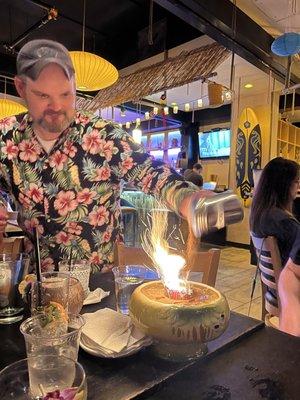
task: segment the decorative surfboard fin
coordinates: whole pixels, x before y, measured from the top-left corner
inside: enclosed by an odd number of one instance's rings
[[[239,195],[244,202],[244,206],[246,207],[250,205],[250,200],[251,190],[254,186],[253,174],[253,170],[261,168],[261,154],[262,150],[261,135],[261,131],[259,123],[255,113],[252,109],[247,107],[242,112],[240,116],[237,135],[236,150],[236,183]]]

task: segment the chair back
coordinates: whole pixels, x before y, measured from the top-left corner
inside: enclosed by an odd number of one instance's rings
[[[4,253],[16,255],[21,252],[22,252],[22,246],[24,237],[23,236],[21,237],[13,237],[5,238],[1,237],[0,240],[0,253]]]
[[[188,273],[187,278],[188,278],[191,272],[202,272],[203,274],[202,279],[202,283],[206,284],[210,286],[215,286],[217,273],[219,265],[220,257],[221,252],[220,249],[213,248],[206,251],[194,251],[190,252],[187,261],[187,265],[186,269]]]
[[[116,243],[114,253],[114,263],[116,266],[135,265],[143,265],[152,268],[154,267],[153,261],[151,259],[147,254],[142,248],[125,246],[123,243]]]
[[[251,232],[252,241],[256,250],[262,286],[262,294],[263,298],[262,307],[262,318],[265,319],[267,313],[273,316],[279,317],[280,307],[280,302],[278,296],[278,286],[279,276],[282,269],[282,264],[277,242],[276,238],[271,236],[264,238],[257,237]]]
[[[212,286],[215,286],[216,278],[220,257],[220,249],[211,249],[207,251],[195,251],[190,253],[186,269],[187,279],[190,273],[191,272],[203,272],[202,283]],[[114,264],[119,266],[132,265],[144,265],[150,268],[155,268],[152,260],[142,248],[132,247],[127,247],[122,243],[118,243],[115,245],[114,260]]]

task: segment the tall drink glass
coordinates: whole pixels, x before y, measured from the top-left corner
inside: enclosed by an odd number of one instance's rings
[[[116,297],[117,311],[127,315],[129,314],[129,306],[130,298],[135,288],[144,282],[146,269],[142,266],[138,265],[129,265],[122,267],[114,267],[112,270],[114,275],[115,285],[115,293]]]
[[[22,297],[18,289],[19,284],[29,272],[30,260],[27,255],[21,253],[16,255],[8,254],[0,254],[0,324],[10,324],[21,320],[23,316],[24,305]]]

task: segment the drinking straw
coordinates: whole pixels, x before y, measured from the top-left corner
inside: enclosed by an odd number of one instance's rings
[[[73,267],[72,265],[73,255],[73,247],[71,246],[69,261],[69,271],[72,271]]]
[[[36,272],[38,289],[37,294],[37,305],[40,306],[41,306],[41,284],[42,280],[41,273],[41,263],[40,254],[39,239],[39,235],[36,227],[33,228],[34,247],[35,251],[36,267]]]

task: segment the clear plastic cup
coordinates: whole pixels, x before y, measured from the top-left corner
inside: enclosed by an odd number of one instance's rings
[[[44,355],[66,356],[74,360],[77,360],[81,332],[85,322],[84,318],[80,315],[75,315],[69,314],[67,320],[53,320],[49,322],[49,316],[42,314],[40,314],[27,319],[21,324],[20,329],[21,332],[24,336],[26,347],[27,357],[29,358],[33,356]]]

